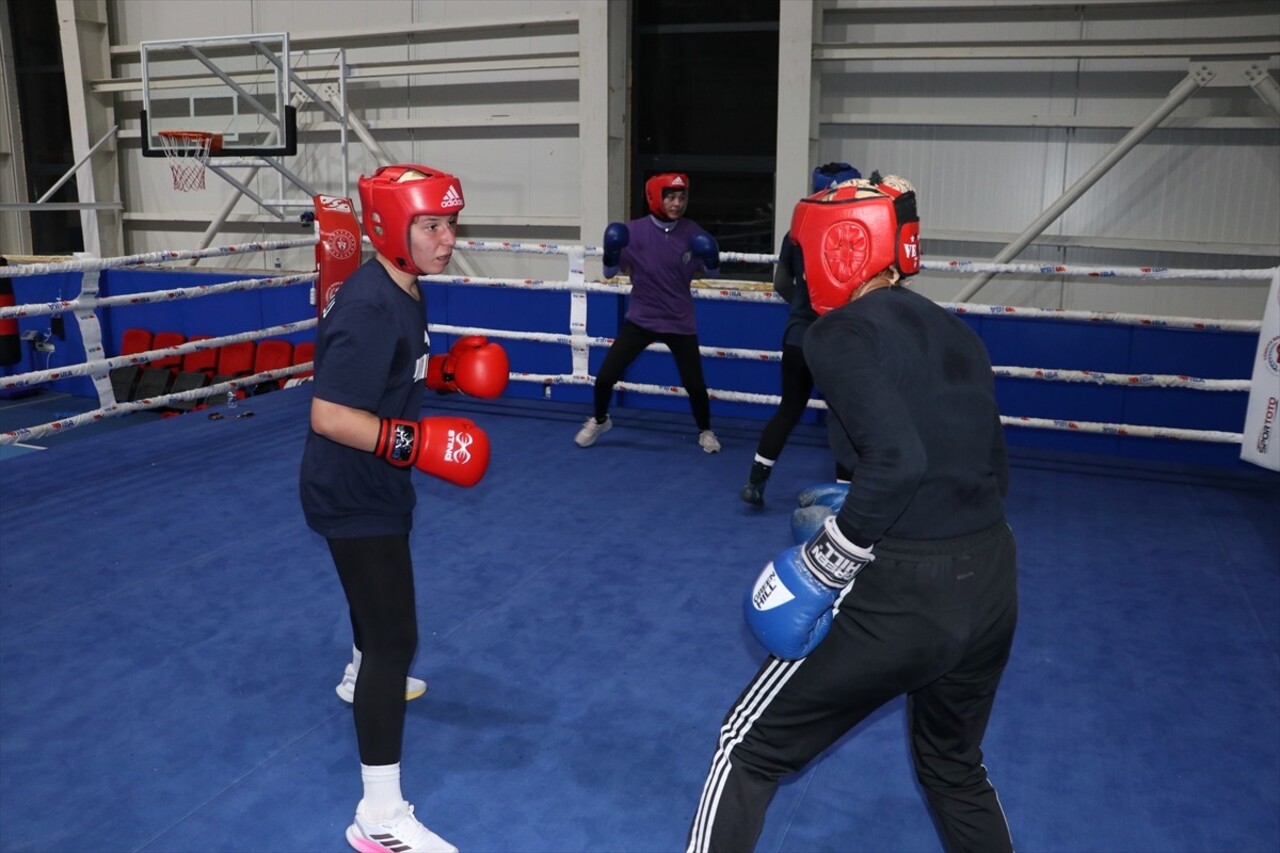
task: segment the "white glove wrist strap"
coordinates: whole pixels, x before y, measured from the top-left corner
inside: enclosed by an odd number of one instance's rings
[[[871,549],[858,546],[843,535],[836,524],[836,516],[826,517],[822,528],[803,548],[803,558],[808,568],[822,583],[835,589],[840,589],[852,582],[863,568],[874,559]]]

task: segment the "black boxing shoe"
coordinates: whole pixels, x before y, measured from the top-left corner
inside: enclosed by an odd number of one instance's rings
[[[752,466],[749,477],[749,482],[743,486],[740,492],[740,496],[743,501],[754,506],[763,506],[763,496],[766,483],[773,468],[757,461]]]

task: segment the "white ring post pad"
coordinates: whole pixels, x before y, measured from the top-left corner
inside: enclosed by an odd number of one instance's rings
[[[317,279],[315,303],[318,317],[322,316],[341,285],[361,264],[361,241],[359,224],[354,212],[354,205],[350,198],[316,194],[313,198],[315,213],[315,224],[318,239],[315,250]]]

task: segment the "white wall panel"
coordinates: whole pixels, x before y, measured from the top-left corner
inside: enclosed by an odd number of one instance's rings
[[[1060,196],[1132,127],[1153,111],[1188,72],[1190,56],[1152,56],[1135,49],[1110,58],[883,58],[816,62],[818,161],[845,160],[862,169],[901,173],[918,184],[927,257],[990,258]],[[1211,86],[1198,92],[1018,256],[1018,260],[1105,265],[1255,267],[1280,262],[1280,120],[1247,85]],[[350,81],[349,104],[394,158],[450,168],[464,177],[468,203],[464,217],[484,239],[545,233],[563,241],[582,205],[579,70],[572,66],[365,77]],[[442,61],[579,52],[577,33],[518,32],[507,37],[433,33],[431,27],[580,15],[577,0],[189,0],[119,0],[112,5],[114,45],[136,45],[139,40],[286,30],[293,37],[418,28],[402,40],[358,38],[346,45],[349,63]],[[845,0],[824,5],[815,47],[843,45],[916,49],[961,43],[984,47],[1046,41],[1082,46],[1099,40],[1132,39],[1159,45],[1177,40],[1268,36],[1280,44],[1280,17],[1265,3],[966,3]],[[983,288],[974,301],[1086,309],[1257,318],[1265,286],[996,278]],[[125,144],[119,156],[123,199],[136,218],[126,229],[135,250],[191,245],[202,229],[195,224],[165,225],[160,217],[210,217],[229,191],[214,177],[205,193],[175,194],[162,160],[144,160]],[[342,172],[336,132],[311,133],[290,166],[325,192],[339,186]],[[478,273],[563,277],[561,260],[473,253],[467,260]],[[290,227],[232,221],[216,242],[288,236]],[[925,274],[915,286],[940,299],[959,293],[967,277]],[[374,159],[353,139],[348,172],[352,176],[372,171]],[[123,128],[136,127],[137,96],[116,95]],[[278,177],[263,172],[253,187],[273,197]],[[233,221],[262,216],[256,205],[242,200]],[[1263,59],[1273,77],[1280,76],[1279,50]],[[815,163],[778,163],[779,169],[807,173]],[[568,123],[545,127],[534,122],[561,115]],[[236,258],[227,263],[261,265],[264,259]],[[322,119],[315,110],[305,110],[304,125]],[[130,64],[117,60],[117,76],[130,73]]]
[[[374,2],[351,2],[347,0],[249,0],[252,6],[251,20],[254,32],[288,32],[292,35],[307,35],[321,32],[358,31],[401,23],[413,23],[413,0],[378,0]]]
[[[112,23],[111,42],[116,45],[127,44],[136,45],[143,40],[152,40],[245,34],[263,31],[255,29],[254,8],[262,0],[196,0],[192,2],[162,2],[158,0],[115,0],[110,5]]]
[[[1099,233],[1107,236],[1223,243],[1276,243],[1280,211],[1280,173],[1275,162],[1280,146],[1280,131],[1266,133],[1218,130],[1189,132],[1157,130],[1122,160],[1106,177],[1091,189],[1062,218],[1065,233]],[[1068,147],[1068,181],[1073,181],[1113,146],[1120,134],[1097,130],[1077,130]],[[1256,144],[1269,135],[1270,145]]]
[[[528,139],[513,147],[507,139],[475,138],[436,138],[415,141],[413,149],[415,161],[447,168],[463,178],[467,204],[463,217],[554,217],[576,217],[578,203],[578,179],[575,174],[578,160],[578,143],[576,139]]]
[[[462,175],[467,198],[463,237],[525,239],[538,230],[554,239],[577,238],[580,172],[578,36],[572,24],[580,9],[578,0],[432,0],[246,0],[157,3],[152,0],[126,0],[113,6],[115,45],[136,47],[139,40],[288,31],[297,67],[300,44],[319,39],[327,46],[343,47],[355,75],[348,82],[347,104],[394,160],[435,165]],[[144,160],[135,147],[125,147],[119,163],[133,252],[192,245],[234,190],[210,173],[205,192],[174,193],[164,160]],[[312,125],[333,122],[314,107],[304,106],[299,115],[301,143],[296,157],[285,158],[285,165],[319,192],[341,192],[343,170],[338,130],[316,131]],[[289,224],[300,209],[291,209],[286,223],[276,222],[248,198],[242,198],[213,242],[220,244],[287,237],[304,231]],[[372,64],[468,61],[514,57],[516,68],[378,76]],[[266,199],[305,197],[271,170],[263,168],[248,186]],[[558,18],[570,23],[556,31],[517,27],[478,36],[458,30],[468,24],[487,25]],[[348,151],[349,192],[355,196],[355,177],[375,170],[375,157],[352,135]],[[136,128],[140,93],[123,91],[115,96],[126,126]],[[471,268],[481,275],[513,260],[475,253]],[[520,57],[565,56],[558,67],[521,67]],[[258,268],[264,260],[250,256],[219,259],[218,266]],[[139,64],[117,57],[116,77],[139,74]],[[307,251],[283,254],[302,269],[311,266]],[[317,50],[307,67],[322,67],[333,56]],[[557,261],[550,277],[562,278],[565,271]],[[244,168],[231,168],[238,178],[250,174]],[[545,125],[548,116],[564,120]],[[528,267],[528,257],[514,261]]]
[[[924,250],[929,258],[989,259],[1019,234],[1167,98],[1200,57],[1193,45],[1172,49],[1178,41],[1264,39],[1261,57],[1237,56],[1208,60],[1219,76],[1192,96],[1021,253],[1015,260],[1107,266],[1254,268],[1280,263],[1280,120],[1244,82],[1241,67],[1260,60],[1274,78],[1280,70],[1280,16],[1266,3],[1083,3],[1079,4],[900,2],[896,0],[846,0],[826,9],[818,45],[820,160],[847,160],[863,170],[898,171],[919,186]],[[973,298],[977,302],[1258,319],[1265,299],[1265,286],[1034,280],[997,276]],[[916,287],[940,299],[956,295],[969,278],[931,274],[918,278]],[[986,56],[1016,46],[1034,55],[1035,42],[1057,45],[1042,58]],[[840,48],[874,57],[821,60],[823,50]],[[944,49],[971,46],[975,59],[941,58]],[[904,57],[883,57],[897,44]],[[1091,58],[1093,49],[1114,55]]]
[[[936,230],[982,230],[1015,231],[1047,205],[1046,185],[1058,186],[1061,178],[1060,148],[1048,144],[1059,133],[1044,128],[1006,129],[997,140],[981,129],[960,127],[924,127],[876,126],[825,130],[819,151],[821,160],[844,159],[869,176],[872,170],[900,174],[917,184],[922,220]]]

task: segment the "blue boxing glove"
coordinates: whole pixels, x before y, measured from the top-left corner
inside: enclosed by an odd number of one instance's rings
[[[799,508],[792,512],[791,525],[793,540],[796,544],[804,544],[823,526],[826,518],[839,512],[849,492],[850,483],[846,482],[818,483],[801,491],[798,496]]]
[[[694,234],[690,239],[690,250],[693,255],[703,261],[704,267],[708,275],[713,276],[718,275],[720,262],[718,245],[711,235],[703,231]]]
[[[603,258],[604,274],[606,278],[611,278],[617,273],[622,249],[629,245],[629,228],[625,223],[612,222],[605,229],[603,239]]]
[[[809,655],[826,636],[834,616],[834,605],[862,569],[874,559],[870,549],[857,546],[839,530],[834,516],[830,516],[813,538],[804,544],[788,548],[766,567],[748,591],[744,601],[744,614],[749,628],[760,643],[773,655],[784,660],[795,660]]]
[[[796,499],[800,507],[819,506],[825,506],[837,512],[842,507],[850,488],[850,483],[846,482],[818,483],[801,491]]]
[[[813,505],[800,507],[793,511],[791,518],[792,541],[798,545],[804,544],[816,534],[823,526],[827,518],[835,514],[836,510],[824,504],[811,504]]]

